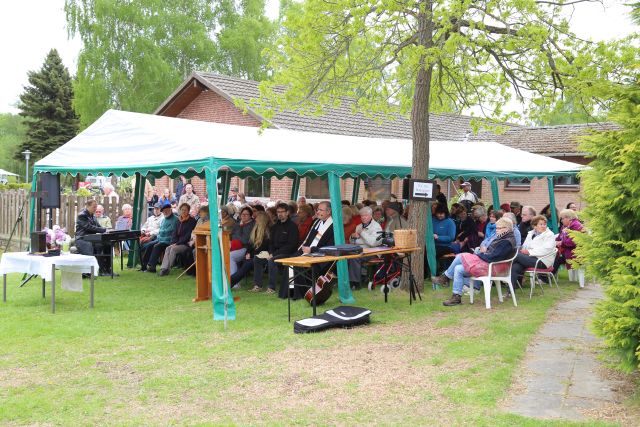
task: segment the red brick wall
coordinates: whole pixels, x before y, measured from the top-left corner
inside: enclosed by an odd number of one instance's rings
[[[202,93],[183,110],[178,116],[180,118],[210,122],[257,127],[261,124],[252,116],[245,114],[224,98],[214,92],[206,91]]]

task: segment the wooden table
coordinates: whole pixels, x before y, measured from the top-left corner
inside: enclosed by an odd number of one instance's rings
[[[408,269],[410,276],[409,300],[411,305],[413,300],[416,300],[416,294],[421,298],[419,291],[416,286],[414,277],[411,268],[411,257],[413,253],[422,250],[418,247],[404,248],[396,248],[379,247],[375,248],[364,248],[362,253],[354,255],[330,256],[314,256],[306,255],[294,257],[278,259],[273,261],[292,268],[296,267],[311,270],[311,287],[313,294],[312,304],[313,308],[313,315],[316,315],[315,285],[316,279],[313,273],[313,265],[321,263],[352,259],[365,258],[376,256],[406,254],[406,257],[400,258],[400,268],[404,268]],[[385,302],[387,302],[387,297],[389,290],[386,282],[384,286]],[[289,315],[290,322],[290,292],[287,292],[288,297]],[[294,276],[290,281],[289,287],[291,288],[291,282],[298,276]],[[405,266],[404,259],[408,259],[408,266]],[[394,263],[399,260],[393,260]]]
[[[210,300],[212,293],[212,279],[211,256],[211,242],[210,229],[194,229],[196,254],[196,296],[193,300],[194,302]],[[223,253],[223,258],[228,281],[230,284],[230,231],[222,231]]]

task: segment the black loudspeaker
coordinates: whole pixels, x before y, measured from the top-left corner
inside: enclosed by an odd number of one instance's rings
[[[46,172],[48,173],[40,173],[39,188],[38,190],[41,195],[41,206],[43,209],[54,208],[60,208],[60,174],[53,174]]]
[[[47,252],[46,239],[46,231],[37,231],[31,233],[31,253],[43,253]]]
[[[408,200],[410,196],[410,177],[406,178],[404,178],[402,182],[402,199],[404,200]]]

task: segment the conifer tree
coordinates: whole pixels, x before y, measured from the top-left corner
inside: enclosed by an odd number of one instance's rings
[[[29,71],[28,76],[29,85],[20,96],[19,110],[21,116],[25,117],[25,124],[27,128],[25,140],[20,145],[15,154],[15,158],[22,159],[21,152],[27,149],[31,151],[34,159],[40,159],[71,139],[77,134],[79,122],[72,105],[73,97],[72,81],[69,72],[62,62],[57,50],[53,49],[48,54],[41,69],[37,71]]]

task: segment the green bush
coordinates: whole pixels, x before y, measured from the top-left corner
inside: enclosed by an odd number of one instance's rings
[[[31,184],[29,183],[9,183],[5,184],[0,184],[0,191],[5,190],[12,190],[23,189],[27,191],[31,190]]]
[[[618,90],[614,97],[616,101],[608,119],[622,125],[622,130],[597,133],[584,139],[580,148],[592,156],[591,168],[581,174],[587,206],[584,217],[589,232],[576,234],[578,262],[585,266],[590,274],[596,277],[605,288],[606,298],[597,306],[594,326],[596,333],[603,337],[607,346],[619,360],[619,366],[627,371],[638,370],[640,358],[640,140],[640,86],[636,84]]]

